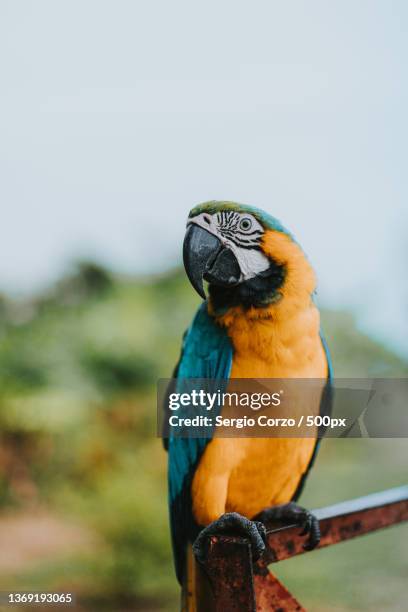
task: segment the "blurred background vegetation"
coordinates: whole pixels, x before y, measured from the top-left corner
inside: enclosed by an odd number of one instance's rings
[[[80,610],[177,610],[178,588],[173,571],[167,519],[166,456],[156,432],[156,379],[169,376],[179,353],[181,334],[189,323],[198,301],[179,269],[154,277],[129,278],[116,276],[94,262],[81,262],[54,286],[40,295],[18,301],[0,296],[0,589],[70,590],[77,593]],[[313,610],[405,610],[408,552],[406,527],[402,526],[278,565],[277,573],[307,607]],[[314,508],[406,482],[407,448],[406,440],[352,440],[326,440],[301,501]],[[323,325],[332,351],[336,376],[408,376],[408,362],[357,330],[350,313],[323,311]]]

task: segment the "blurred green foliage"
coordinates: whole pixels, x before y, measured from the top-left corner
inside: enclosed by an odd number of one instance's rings
[[[199,302],[180,270],[152,278],[131,279],[116,277],[93,262],[83,262],[45,294],[17,302],[2,296],[0,303],[0,501],[4,517],[12,510],[22,516],[44,509],[65,521],[77,522],[93,536],[93,545],[80,548],[72,547],[71,553],[35,562],[22,563],[18,569],[0,577],[0,588],[72,589],[90,609],[177,610],[178,588],[173,571],[167,519],[166,457],[156,433],[155,381],[159,377],[169,377],[179,354],[181,337]],[[306,489],[304,502],[314,507],[401,483],[406,476],[406,441],[392,441],[392,453],[386,441],[327,440]],[[380,545],[373,535],[369,545],[353,544],[327,551],[325,559],[317,553],[302,572],[301,565],[282,565],[284,578],[313,609],[353,609],[371,609],[373,597],[365,605],[364,593],[375,572],[392,572],[396,584],[403,562],[408,562],[408,554],[401,554],[401,561],[385,566],[380,555],[373,554]],[[337,376],[407,376],[408,363],[356,329],[351,315],[341,312],[323,312],[323,324],[332,352]],[[361,562],[359,584],[349,575],[350,588],[344,590],[348,556]],[[397,542],[388,532],[380,542],[383,551]],[[376,605],[380,608],[383,595],[378,594]]]
[[[99,388],[102,393],[121,393],[126,390],[139,390],[152,384],[156,380],[155,371],[155,363],[144,356],[130,353],[123,354],[104,351],[91,350],[84,352],[82,363],[89,378]]]

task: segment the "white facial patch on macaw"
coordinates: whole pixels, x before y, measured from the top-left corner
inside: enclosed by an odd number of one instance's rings
[[[270,263],[268,259],[260,249],[261,240],[264,233],[264,228],[253,215],[246,213],[241,213],[234,211],[221,211],[213,214],[202,213],[188,220],[188,224],[193,223],[201,227],[218,238],[224,246],[229,248],[234,254],[240,267],[241,275],[239,282],[253,278],[269,268]]]
[[[234,245],[231,248],[238,261],[241,271],[242,276],[241,281],[253,278],[262,272],[268,269],[270,264],[266,256],[261,251],[253,249],[243,249]]]

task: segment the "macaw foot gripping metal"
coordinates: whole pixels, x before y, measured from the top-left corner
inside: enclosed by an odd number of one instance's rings
[[[298,525],[302,530],[300,535],[308,535],[308,538],[303,546],[304,550],[312,550],[319,544],[321,535],[320,530],[319,521],[313,513],[293,502],[269,508],[262,511],[256,518],[259,521],[270,523],[275,521],[284,525]]]
[[[240,535],[246,537],[250,542],[253,560],[255,561],[260,558],[265,549],[266,539],[266,529],[262,522],[258,521],[252,521],[236,512],[231,512],[223,515],[218,519],[207,526],[200,532],[193,545],[193,551],[196,558],[201,564],[206,561],[211,536],[229,535],[234,536]]]

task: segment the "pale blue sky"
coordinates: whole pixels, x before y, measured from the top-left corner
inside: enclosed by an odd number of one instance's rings
[[[403,0],[235,1],[75,0],[0,0],[0,197],[2,217],[0,228],[0,289],[19,292],[36,289],[49,283],[77,256],[94,256],[119,270],[134,272],[157,270],[180,261],[185,216],[194,203],[209,199],[233,199],[263,207],[282,220],[295,234],[314,264],[320,280],[320,301],[331,306],[350,307],[357,313],[360,325],[408,353],[408,286],[406,264],[408,251],[407,114],[408,4]]]

